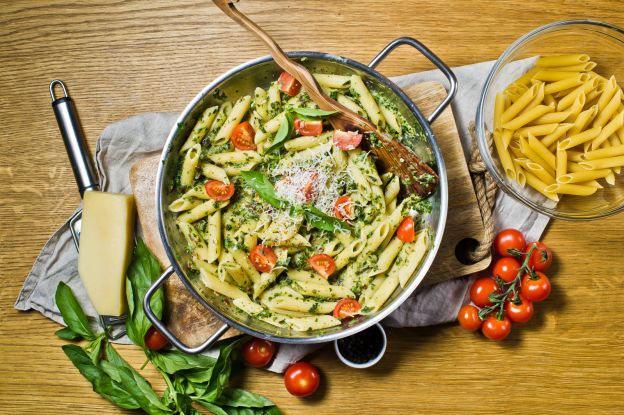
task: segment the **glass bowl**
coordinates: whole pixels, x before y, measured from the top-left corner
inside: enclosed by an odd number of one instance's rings
[[[495,149],[490,149],[488,137],[493,130],[493,114],[496,94],[531,68],[537,56],[584,53],[590,56],[593,62],[597,62],[595,72],[608,78],[614,74],[621,88],[624,81],[624,29],[603,22],[586,20],[555,22],[536,29],[526,34],[513,43],[496,61],[487,78],[483,89],[477,111],[476,127],[479,150],[487,168],[502,190],[531,208],[550,217],[568,220],[590,220],[612,215],[624,210],[624,177],[615,174],[615,184],[611,186],[600,182],[605,186],[590,196],[581,196],[561,195],[557,203],[547,198],[527,185],[523,187],[514,181],[506,177]]]

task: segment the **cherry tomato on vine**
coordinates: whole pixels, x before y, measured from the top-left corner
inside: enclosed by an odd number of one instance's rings
[[[478,310],[475,306],[471,305],[465,305],[460,308],[458,315],[458,320],[461,327],[469,331],[475,331],[482,327],[482,322],[478,316]]]
[[[475,280],[472,285],[470,289],[470,297],[472,302],[478,307],[482,308],[488,306],[493,304],[489,299],[489,295],[494,292],[498,291],[498,287],[496,283],[492,278],[486,277],[482,277]]]
[[[299,362],[290,366],[286,371],[284,375],[284,381],[286,388],[290,394],[300,397],[304,397],[309,396],[317,390],[320,382],[320,375],[318,369],[308,362]]]
[[[254,367],[265,367],[272,359],[276,350],[276,344],[267,340],[257,338],[253,338],[246,342],[242,347],[242,356],[247,364]]]
[[[498,259],[494,265],[492,271],[493,276],[496,277],[498,276],[506,282],[510,282],[514,280],[520,270],[521,265],[516,259],[508,257],[503,257]]]
[[[511,331],[511,322],[508,317],[504,316],[502,320],[498,320],[495,316],[489,316],[484,322],[482,328],[482,333],[489,339],[494,341],[498,341],[502,340],[508,336]]]
[[[521,282],[521,295],[529,301],[540,302],[546,299],[549,295],[551,291],[551,285],[547,276],[540,271],[536,271],[537,278],[533,280],[529,274],[524,275]]]
[[[494,242],[494,246],[496,251],[500,255],[504,257],[509,257],[513,256],[507,251],[510,249],[515,249],[523,253],[526,245],[525,238],[521,232],[515,229],[510,229],[503,230],[497,234]]]
[[[536,249],[532,253],[529,259],[528,265],[533,268],[537,271],[545,271],[551,266],[553,258],[552,253],[548,246],[541,242],[530,242],[526,247],[525,252],[528,253],[532,246],[536,245]]]
[[[529,321],[532,317],[534,313],[534,307],[532,302],[526,299],[519,295],[520,304],[515,304],[515,301],[513,300],[508,301],[505,305],[505,311],[508,318],[513,322],[523,323]]]
[[[168,345],[168,340],[153,326],[148,329],[144,339],[146,347],[152,350],[160,350],[164,348],[164,347]]]

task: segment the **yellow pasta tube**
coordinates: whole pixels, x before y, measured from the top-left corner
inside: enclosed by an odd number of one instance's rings
[[[615,178],[614,173],[613,171],[609,171],[609,173],[605,178],[605,180],[608,184],[613,185],[615,184]]]
[[[511,180],[515,180],[516,176],[511,157],[507,149],[503,144],[500,130],[495,130],[493,136],[493,140],[502,166],[506,176],[508,178]]]
[[[501,127],[502,122],[501,121],[502,114],[505,109],[505,96],[501,93],[497,93],[495,98],[494,109],[494,114],[493,125],[495,130]]]
[[[553,133],[546,136],[542,139],[542,143],[547,147],[549,147],[554,143],[561,138],[565,136],[566,132],[572,128],[574,124],[570,123],[563,123],[558,126]]]
[[[556,121],[554,123],[526,126],[528,127],[523,127],[515,131],[515,135],[519,137],[526,137],[530,134],[534,136],[544,136],[553,133],[559,125]]]
[[[540,67],[558,67],[574,65],[582,64],[590,62],[590,57],[585,54],[566,54],[564,55],[557,55],[553,56],[541,57],[536,61],[535,66]]]
[[[528,138],[528,143],[531,149],[553,169],[555,169],[556,162],[555,157],[546,146],[545,146],[537,139],[533,135],[529,133]]]
[[[581,112],[578,116],[574,122],[572,127],[569,131],[568,135],[574,135],[584,130],[586,126],[590,124],[597,114],[598,112],[598,105],[594,105],[586,110]]]
[[[588,142],[592,140],[598,136],[602,130],[602,127],[595,127],[571,136],[561,141],[562,148],[566,150],[577,146],[578,145]]]
[[[597,103],[600,110],[604,110],[606,106],[611,100],[618,89],[618,85],[614,76],[612,76],[607,82],[604,87],[604,89]]]
[[[606,158],[591,160],[581,162],[577,163],[584,168],[588,170],[603,169],[607,169],[620,166],[624,166],[624,155],[618,156]]]
[[[585,153],[579,151],[567,150],[566,149],[567,159],[570,161],[576,162],[585,161],[584,157]]]
[[[576,119],[584,108],[586,101],[586,97],[584,93],[581,93],[581,94],[577,96],[574,102],[567,110],[571,113],[570,114],[566,120],[570,122]]]
[[[503,144],[504,148],[508,148],[509,145],[513,137],[513,131],[511,130],[503,130],[501,136],[501,140]]]
[[[572,65],[566,66],[551,67],[552,70],[561,71],[582,72],[586,72],[590,71],[596,67],[598,65],[594,62],[589,62]]]
[[[602,126],[606,124],[612,117],[616,112],[621,102],[622,93],[619,89],[613,96],[609,102],[603,107],[605,108],[600,108],[600,105],[598,103],[599,109],[599,113],[596,118],[593,124],[594,127],[598,126]]]
[[[199,161],[201,150],[201,146],[199,143],[190,147],[185,154],[180,177],[180,184],[184,187],[192,186],[195,173],[195,171]]]
[[[516,84],[530,85],[531,84],[531,80],[535,74],[541,70],[542,69],[538,68],[534,67],[535,68],[532,68],[515,81]]]
[[[533,85],[516,101],[508,108],[502,113],[501,118],[501,122],[504,124],[511,120],[519,114],[521,110],[525,108],[533,99],[537,94],[538,89],[539,85]]]
[[[531,125],[539,125],[556,123],[560,123],[569,118],[570,112],[565,111],[561,112],[554,112],[548,113],[531,122]]]
[[[617,156],[624,155],[624,145],[621,144],[601,149],[590,151],[584,154],[584,160],[580,160],[580,161],[600,159],[603,158],[613,157]]]
[[[561,184],[580,183],[592,180],[606,177],[613,172],[609,169],[601,169],[597,170],[590,170],[574,172],[565,174],[557,177],[557,182]]]
[[[567,173],[567,154],[565,150],[558,144],[556,154],[556,161],[555,176],[557,181],[559,181],[559,178],[563,176]]]
[[[563,97],[557,104],[557,110],[562,111],[571,106],[574,102],[577,97],[582,93],[587,95],[591,91],[596,88],[599,82],[596,78],[593,78],[588,80]]]
[[[544,89],[544,94],[552,94],[556,92],[564,91],[568,89],[576,87],[589,80],[589,75],[585,74],[579,74],[573,77],[567,78],[562,80],[547,84]]]
[[[513,160],[513,163],[516,174],[516,182],[523,188],[526,184],[526,177],[524,171],[522,167],[517,161]]]
[[[588,186],[573,184],[563,184],[558,183],[547,186],[543,191],[550,193],[565,194],[581,196],[588,196],[595,193],[597,190],[597,188],[593,186]]]
[[[592,150],[596,150],[603,143],[613,134],[620,128],[624,125],[624,110],[622,110],[609,121],[604,127],[598,136],[592,141],[591,146]]]
[[[535,96],[527,105],[522,111],[521,113],[524,112],[528,111],[530,109],[535,107],[540,104],[543,100],[545,95],[545,84],[542,82],[537,81],[538,88]]]
[[[547,192],[546,189],[548,185],[540,180],[540,179],[531,173],[527,171],[525,172],[526,178],[526,183],[534,189],[546,197],[550,199],[555,201],[559,201],[557,194],[552,192]]]
[[[550,82],[559,81],[568,78],[573,77],[578,75],[576,72],[569,71],[545,70],[541,70],[536,73],[533,78],[541,81]]]
[[[554,97],[550,94],[545,94],[544,99],[544,104],[547,105],[556,105],[556,101]]]
[[[554,165],[552,168],[550,163],[545,160],[528,144],[527,140],[521,137],[519,140],[519,148],[522,154],[535,163],[539,164],[547,170],[550,176],[554,176]]]
[[[516,130],[534,120],[549,112],[553,111],[553,107],[542,105],[538,105],[530,109],[525,112],[523,112],[515,118],[508,121],[503,124],[504,129]]]
[[[530,173],[534,175],[538,178],[543,182],[547,184],[555,183],[554,172],[551,174],[541,165],[526,158],[518,158],[514,159],[524,168],[525,173]]]

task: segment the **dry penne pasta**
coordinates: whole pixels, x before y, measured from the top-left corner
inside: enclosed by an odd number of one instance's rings
[[[555,183],[557,184],[552,184],[546,187],[544,190],[547,193],[566,194],[570,195],[583,196],[588,196],[594,194],[597,190],[597,188],[593,186],[588,186],[573,184],[565,184]]]
[[[590,61],[590,57],[585,54],[569,54],[565,55],[559,55],[553,56],[541,57],[536,61],[535,66],[540,67],[562,67],[574,65],[582,64],[586,63]]]

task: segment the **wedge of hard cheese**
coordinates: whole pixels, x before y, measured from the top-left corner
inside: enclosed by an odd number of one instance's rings
[[[125,275],[130,259],[133,242],[135,210],[134,199],[132,195],[119,194],[94,191],[89,191],[84,193],[79,249],[78,270],[92,304],[100,315],[121,316],[126,310],[125,287]]]

